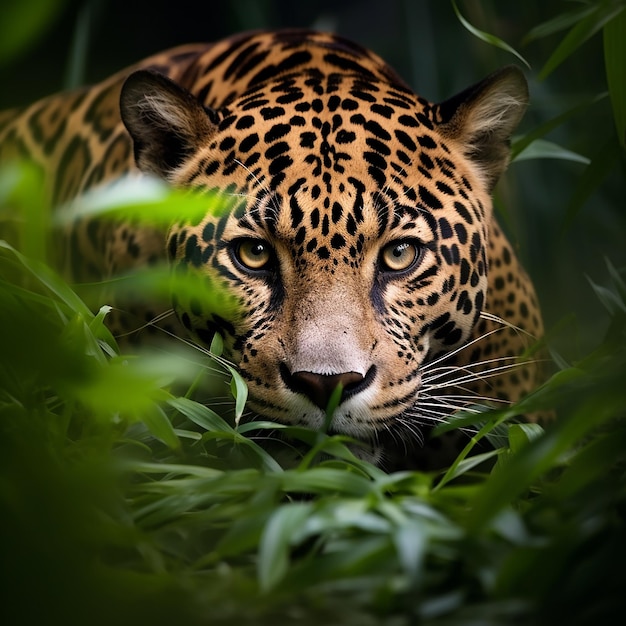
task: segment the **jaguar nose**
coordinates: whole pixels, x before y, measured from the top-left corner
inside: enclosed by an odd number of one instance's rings
[[[375,369],[373,365],[364,376],[356,372],[347,372],[331,375],[319,374],[307,371],[290,372],[286,365],[281,364],[280,369],[281,376],[287,387],[293,392],[305,395],[317,406],[325,411],[329,403],[331,397],[337,386],[342,385],[340,404],[354,395],[362,391],[370,385],[375,375]]]

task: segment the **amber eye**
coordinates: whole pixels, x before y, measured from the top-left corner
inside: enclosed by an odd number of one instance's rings
[[[246,239],[239,242],[235,248],[235,254],[238,261],[245,267],[251,270],[263,270],[269,265],[272,259],[272,250],[269,244],[261,240],[255,239]]]
[[[420,248],[418,244],[412,241],[403,240],[392,242],[381,249],[380,260],[384,270],[388,271],[397,272],[403,271],[408,269],[419,259],[420,253]]]

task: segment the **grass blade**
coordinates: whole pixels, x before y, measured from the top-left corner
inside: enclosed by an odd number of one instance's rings
[[[595,6],[583,6],[570,12],[560,14],[553,18],[534,27],[526,36],[523,41],[524,45],[538,39],[543,38],[571,27],[595,11]]]
[[[515,160],[516,162],[535,159],[557,159],[575,162],[586,165],[590,165],[590,159],[584,156],[560,146],[553,142],[542,139],[537,139],[516,155]]]
[[[626,11],[622,11],[605,25],[603,34],[604,38],[604,52],[607,80],[619,142],[622,148],[626,150]]]
[[[278,508],[273,514],[266,525],[260,541],[258,563],[257,569],[259,584],[262,591],[266,592],[274,588],[284,577],[288,570],[289,564],[289,554],[292,546],[296,544],[300,529],[309,517],[313,506],[309,503],[291,503]]]
[[[455,13],[458,19],[461,23],[471,34],[488,44],[509,52],[522,62],[529,70],[531,67],[524,57],[508,44],[499,38],[493,35],[483,31],[475,27],[465,19],[458,8],[455,0],[452,0],[452,5]]]
[[[577,22],[561,42],[557,48],[547,61],[541,70],[539,76],[539,80],[544,80],[548,76],[590,38],[605,27],[609,22],[615,18],[626,8],[624,4],[617,4],[610,0],[606,0],[597,4],[592,11],[583,19]]]

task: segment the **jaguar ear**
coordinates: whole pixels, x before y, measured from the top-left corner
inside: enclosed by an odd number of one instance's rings
[[[141,171],[154,173],[167,179],[184,160],[198,149],[214,131],[216,127],[209,118],[209,113],[192,94],[163,75],[149,70],[139,70],[128,76],[122,88],[120,98],[121,117],[134,142],[134,154],[137,165]]]
[[[510,154],[510,137],[520,121],[528,104],[528,86],[522,71],[514,66],[507,66],[493,73],[483,80],[444,102],[436,105],[440,122],[439,129],[444,136],[454,139],[464,146],[468,157],[477,164],[489,191],[493,189],[498,179],[508,165]]]

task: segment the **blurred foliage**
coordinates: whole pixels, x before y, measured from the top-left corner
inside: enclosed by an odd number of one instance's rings
[[[443,474],[399,473],[388,475],[353,456],[344,438],[270,424],[238,424],[243,393],[239,377],[221,358],[219,345],[204,353],[180,344],[130,356],[121,352],[104,324],[110,311],[103,301],[93,310],[45,263],[48,220],[35,172],[21,166],[0,171],[0,216],[11,221],[21,248],[0,244],[0,518],[2,524],[0,620],[4,623],[123,624],[392,624],[609,624],[620,619],[624,609],[623,584],[615,572],[626,557],[626,387],[626,287],[620,266],[624,253],[624,2],[602,0],[580,3],[458,2],[458,10],[471,27],[521,50],[534,69],[530,74],[534,103],[514,148],[519,157],[498,192],[498,206],[527,256],[547,307],[550,331],[557,373],[516,407],[487,414],[463,455]],[[183,1],[174,16],[168,3],[164,26],[145,27],[145,8],[116,12],[116,2],[100,5],[101,22],[91,21],[91,49],[100,71],[115,71],[132,46],[164,47],[185,40],[212,39],[225,32],[197,34],[207,23],[228,31],[254,26],[330,24],[387,57],[426,94],[439,99],[513,58],[509,53],[467,33],[448,3],[369,2],[265,2],[222,2],[205,21]],[[65,14],[62,3],[52,3],[46,18],[18,16],[21,34],[0,59],[6,65],[21,50],[23,60],[10,71],[48,74],[55,54],[34,40],[55,15],[63,16],[54,40],[86,39],[69,13],[79,5],[68,0]],[[141,185],[91,197],[82,211],[164,215],[169,203],[197,212],[197,199],[158,187]],[[491,471],[477,466],[468,451],[498,427],[509,433]],[[560,419],[546,428],[511,423],[512,415],[544,409],[555,409]],[[167,288],[161,274],[132,283],[132,289],[149,295]],[[304,454],[281,442],[280,432],[304,443]],[[580,342],[568,317],[574,311],[583,321]],[[0,5],[0,23],[9,30],[9,5]],[[18,90],[1,92],[7,104],[19,104]],[[141,27],[147,42],[124,35]],[[159,14],[159,2],[151,4],[150,19]],[[23,51],[31,45],[33,66]]]
[[[11,61],[17,56],[22,54],[52,26],[61,13],[66,3],[64,0],[7,0],[0,5],[0,66]]]

